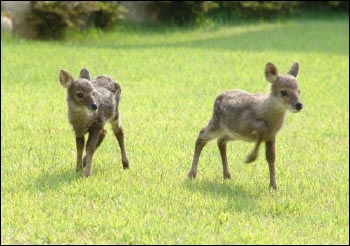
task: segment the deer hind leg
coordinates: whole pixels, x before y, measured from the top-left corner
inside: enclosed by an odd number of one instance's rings
[[[190,178],[195,178],[197,174],[197,170],[199,158],[201,152],[203,148],[207,143],[209,141],[213,139],[218,137],[220,135],[220,131],[218,127],[214,125],[212,120],[211,120],[206,128],[203,128],[200,132],[195,144],[195,148],[193,160],[191,168],[188,174],[189,179]]]
[[[118,121],[115,121],[111,123],[113,131],[117,139],[118,143],[120,147],[122,159],[122,164],[124,169],[129,169],[129,161],[126,152],[124,140],[124,134],[122,126],[120,125]]]
[[[99,147],[104,139],[107,132],[105,129],[101,129],[98,136],[98,141],[96,145],[96,150]],[[83,159],[83,167],[87,166],[86,165],[86,154]]]
[[[223,169],[223,173],[224,179],[231,179],[231,176],[228,167],[227,157],[226,152],[226,145],[229,140],[228,136],[222,136],[224,137],[220,137],[217,141],[218,146],[220,153],[222,161]]]

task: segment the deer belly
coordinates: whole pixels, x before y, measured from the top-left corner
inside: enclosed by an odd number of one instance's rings
[[[255,142],[256,140],[256,133],[254,132],[248,134],[244,133],[244,134],[234,131],[233,131],[230,129],[224,129],[224,134],[230,138],[230,139],[235,140],[240,140],[250,142]]]

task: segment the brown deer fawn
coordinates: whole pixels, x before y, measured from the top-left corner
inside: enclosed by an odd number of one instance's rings
[[[269,95],[259,94],[253,94],[240,90],[230,90],[223,93],[216,98],[214,105],[214,110],[213,115],[207,126],[201,130],[196,141],[193,161],[191,169],[188,175],[191,178],[196,178],[198,162],[201,151],[208,141],[218,138],[217,142],[222,161],[223,169],[223,175],[225,179],[230,179],[231,177],[228,167],[226,152],[226,145],[229,140],[242,140],[251,142],[255,142],[254,150],[246,157],[246,163],[254,162],[257,157],[259,148],[261,142],[265,142],[266,148],[266,159],[269,165],[270,181],[270,187],[277,191],[277,186],[275,178],[275,141],[276,135],[282,126],[285,116],[287,110],[294,112],[300,112],[303,106],[299,98],[299,91],[297,79],[299,65],[295,62],[286,75],[279,75],[276,66],[271,63],[267,63],[265,69],[265,77],[271,84],[271,91]]]
[[[76,171],[80,171],[85,167],[84,174],[86,177],[92,175],[92,158],[95,151],[104,139],[106,132],[103,128],[106,122],[110,122],[114,133],[118,141],[121,151],[123,168],[128,170],[129,164],[124,143],[124,135],[120,120],[118,107],[120,99],[121,91],[119,84],[114,81],[110,76],[106,75],[99,76],[91,80],[88,70],[84,68],[80,71],[80,78],[76,80],[65,70],[60,70],[59,76],[59,80],[62,86],[67,89],[68,118],[75,132],[77,152]],[[86,145],[86,155],[82,158],[85,141],[84,135],[89,132],[89,136]]]

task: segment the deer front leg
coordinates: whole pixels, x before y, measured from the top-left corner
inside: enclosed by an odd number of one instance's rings
[[[259,147],[261,143],[261,140],[258,140],[255,145],[253,151],[247,156],[245,161],[246,163],[250,163],[256,160],[256,159],[258,155]]]
[[[255,134],[257,134],[257,140],[253,150],[247,157],[245,161],[246,163],[250,163],[256,160],[256,159],[258,155],[259,148],[262,141],[262,140],[266,134],[267,129],[267,125],[265,121],[257,119],[258,120],[253,121],[252,123],[252,127],[254,130]]]
[[[92,129],[89,131],[89,135],[88,140],[86,146],[85,166],[84,175],[85,177],[91,176],[92,172],[92,158],[95,151],[96,150],[99,139],[100,129]]]
[[[76,170],[77,172],[81,171],[83,167],[82,162],[82,158],[83,152],[85,141],[84,136],[80,137],[76,137],[77,156],[76,165]]]
[[[105,129],[101,129],[99,133],[98,142],[97,141],[96,149],[98,148],[104,139],[107,132]]]
[[[101,129],[99,133],[97,145],[96,146],[96,150],[99,147],[105,137],[106,133],[106,130],[105,129]],[[86,165],[86,154],[83,159],[83,167],[87,166]]]
[[[271,140],[266,142],[266,159],[268,163],[269,167],[270,179],[270,187],[274,189],[275,190],[277,190],[277,186],[275,178],[275,139]]]
[[[227,157],[226,152],[226,146],[228,139],[225,137],[221,137],[223,138],[219,138],[217,142],[221,157],[222,161],[223,169],[223,173],[224,179],[231,179],[231,176],[228,167]]]

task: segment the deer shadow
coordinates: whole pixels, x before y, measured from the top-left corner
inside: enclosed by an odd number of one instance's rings
[[[185,187],[192,192],[196,193],[200,193],[210,197],[215,200],[218,199],[226,198],[227,202],[225,210],[233,212],[237,212],[246,211],[250,212],[254,211],[257,207],[257,203],[260,196],[264,191],[262,190],[252,192],[240,185],[236,185],[231,182],[227,180],[220,182],[213,180],[188,180],[188,179],[184,181]]]
[[[66,168],[66,169],[58,171],[56,170],[46,171],[40,174],[31,186],[34,186],[35,191],[36,190],[40,190],[38,191],[45,192],[51,190],[56,190],[60,188],[65,185],[68,185],[78,180],[83,178],[83,176],[81,172],[76,172],[71,168]],[[29,187],[32,189],[34,187]]]

